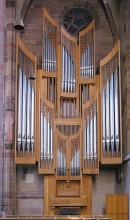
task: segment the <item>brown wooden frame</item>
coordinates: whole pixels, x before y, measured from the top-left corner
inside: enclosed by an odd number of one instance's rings
[[[101,163],[104,164],[118,164],[122,163],[122,125],[121,108],[121,81],[120,64],[120,42],[118,39],[118,41],[114,47],[111,51],[106,57],[101,60],[100,61],[100,94],[102,94],[103,86],[102,77],[103,71],[102,73],[102,68],[116,56],[118,56],[118,67],[119,73],[118,71],[119,79],[119,100],[120,116],[119,114],[120,122],[120,132],[119,130],[120,134],[120,156],[118,157],[107,157],[109,158],[103,157],[102,144],[101,142]],[[101,110],[101,141],[102,139],[102,135],[103,131],[102,124],[102,107]]]
[[[34,123],[35,126],[34,127],[34,157],[28,157],[26,154],[25,157],[21,157],[17,156],[17,114],[17,104],[15,106],[15,162],[18,164],[35,164],[36,159],[35,156],[36,151],[37,147],[36,132],[36,81],[34,82],[35,86],[35,107],[34,111],[35,116]],[[15,95],[15,99],[16,101],[18,96],[17,91],[18,71],[19,59],[18,54],[19,48],[28,58],[29,59],[34,63],[34,70],[36,75],[37,67],[37,59],[35,55],[31,53],[23,43],[18,35],[16,35],[16,82]],[[17,101],[15,102],[17,103]]]

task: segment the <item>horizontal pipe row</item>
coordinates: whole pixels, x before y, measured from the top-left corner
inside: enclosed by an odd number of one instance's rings
[[[44,168],[48,168],[52,166],[53,160],[53,135],[52,126],[50,122],[49,121],[49,111],[48,113],[48,117],[43,114],[43,112],[41,112],[41,119],[40,117],[41,123],[41,135],[40,152],[40,156],[41,162]]]
[[[56,70],[56,49],[49,38],[44,31],[44,38],[43,53],[43,67],[44,71],[51,72],[55,72]]]
[[[34,151],[34,90],[32,86],[23,71],[19,68],[18,75],[18,126],[17,124],[18,130],[17,146],[18,155],[19,155],[21,151],[24,156],[25,152],[26,150],[29,156],[31,154],[33,157]]]
[[[69,53],[65,46],[63,44],[62,47],[62,91],[65,92],[71,92],[71,93],[76,91],[76,68],[72,58]]]
[[[93,42],[89,44],[85,51],[82,55],[80,61],[80,76],[84,77],[84,76],[90,79],[94,78],[94,61]]]
[[[118,69],[116,69],[116,71],[112,74],[110,79],[107,81],[106,85],[103,89],[102,94],[102,125],[103,129],[102,136],[103,152],[104,154],[106,152],[109,157],[110,152],[113,158],[115,150],[117,158],[119,156],[120,146],[119,148],[120,137],[119,130],[120,120],[119,116],[120,112],[119,107],[119,88],[118,73]]]
[[[79,129],[79,125],[57,125],[57,127],[61,133],[67,136],[69,135],[69,136],[73,135],[77,133]]]

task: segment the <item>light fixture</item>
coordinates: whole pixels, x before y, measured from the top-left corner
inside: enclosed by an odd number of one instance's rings
[[[14,25],[14,27],[16,30],[20,30],[19,31],[24,29],[24,27],[23,18],[22,20],[20,13],[17,18],[16,16],[16,21]]]

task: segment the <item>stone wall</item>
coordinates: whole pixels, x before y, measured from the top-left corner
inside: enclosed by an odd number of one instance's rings
[[[3,132],[4,110],[4,48],[5,30],[5,2],[6,1],[2,0],[0,2],[0,210],[4,209],[3,208],[2,194],[3,188],[3,154],[4,144],[3,140],[4,136]]]
[[[37,167],[35,165],[31,165],[29,166],[17,166],[17,196],[16,194],[17,202],[17,214],[22,215],[44,214],[44,209],[43,211],[44,206],[43,203],[44,199],[43,190],[44,186],[43,185],[43,175],[38,175],[37,171]]]

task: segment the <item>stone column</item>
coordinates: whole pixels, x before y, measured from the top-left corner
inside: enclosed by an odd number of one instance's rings
[[[3,138],[3,129],[4,111],[4,48],[5,30],[5,5],[6,1],[4,0],[0,0],[0,212],[2,209],[2,201],[3,181],[3,145],[4,147]]]
[[[4,147],[3,156],[4,160],[3,169],[3,200],[4,210],[7,214],[11,214],[11,215],[16,213],[16,170],[14,158],[14,106],[14,102],[15,94],[14,90],[15,72],[15,33],[14,29],[15,13],[15,1],[5,0],[7,1],[3,0],[6,2],[6,27],[5,48],[5,71],[4,75],[5,83],[5,95],[4,124]]]

